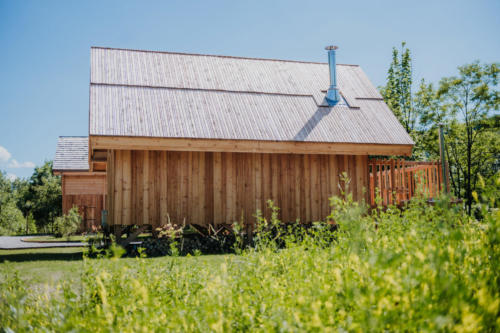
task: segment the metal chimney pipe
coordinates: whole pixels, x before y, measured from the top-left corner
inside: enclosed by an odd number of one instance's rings
[[[333,106],[337,104],[339,100],[339,94],[337,86],[336,69],[336,50],[339,48],[336,46],[328,46],[324,48],[328,51],[329,72],[330,74],[330,86],[327,91],[326,98],[329,105]]]

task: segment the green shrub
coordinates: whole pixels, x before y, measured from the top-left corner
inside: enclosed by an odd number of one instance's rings
[[[71,235],[76,233],[80,227],[82,222],[82,218],[78,211],[78,207],[74,206],[75,207],[71,208],[67,214],[56,218],[54,222],[54,233],[56,237],[64,237],[62,236],[68,237]]]

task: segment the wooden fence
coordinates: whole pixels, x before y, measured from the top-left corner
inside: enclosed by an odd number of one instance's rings
[[[369,199],[372,206],[376,206],[376,199],[377,195],[381,197],[383,207],[392,204],[399,205],[409,200],[416,195],[423,195],[429,198],[432,198],[438,195],[442,188],[442,171],[440,162],[420,162],[400,160],[392,160],[370,159],[368,163],[368,168],[370,179]]]

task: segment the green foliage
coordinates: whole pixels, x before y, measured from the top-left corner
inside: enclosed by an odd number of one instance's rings
[[[274,234],[269,232],[269,226],[282,227],[277,216],[262,224],[264,234],[257,248],[245,250],[242,255],[225,257],[224,262],[208,270],[206,266],[183,264],[191,258],[171,258],[168,263],[141,258],[133,260],[116,259],[83,259],[84,271],[81,284],[63,283],[44,294],[30,292],[14,272],[6,272],[5,279],[0,280],[0,322],[4,330],[23,331],[91,331],[98,332],[121,331],[347,331],[498,331],[500,327],[500,211],[492,209],[489,195],[496,195],[493,189],[484,190],[477,198],[483,214],[483,220],[473,220],[458,207],[451,205],[446,197],[440,199],[431,207],[422,200],[413,200],[403,212],[390,206],[386,211],[376,210],[369,214],[359,214],[360,207],[347,196],[333,199],[331,216],[340,228],[334,234],[319,221],[312,230],[286,242],[286,248],[280,250],[273,244]]]
[[[61,181],[59,176],[52,175],[52,161],[48,161],[42,166],[36,168],[30,180],[30,184],[29,189],[26,193],[24,200],[25,202],[30,203],[30,209],[40,229],[48,230],[49,225],[53,222],[56,216],[60,216],[62,212],[62,202]]]
[[[37,233],[37,229],[36,222],[31,212],[29,212],[27,217],[26,218],[26,228],[25,233],[28,234],[33,234]]]
[[[13,235],[17,234],[22,233],[25,227],[25,220],[21,212],[17,207],[13,199],[3,203],[0,210],[0,235]]]
[[[419,129],[420,137],[417,143],[417,153],[435,159],[439,158],[437,131],[439,124],[443,124],[446,130],[446,156],[450,165],[450,175],[452,188],[455,195],[466,199],[469,214],[473,205],[472,192],[476,190],[479,173],[489,179],[493,177],[498,170],[498,162],[500,154],[500,128],[497,114],[500,104],[498,85],[498,64],[481,64],[477,62],[458,67],[458,75],[441,79],[437,90],[423,81],[416,96],[416,103],[420,119]]]
[[[412,105],[412,95],[411,91],[412,83],[412,67],[410,50],[406,47],[406,43],[402,41],[400,53],[396,48],[393,48],[392,57],[392,61],[389,67],[386,86],[381,88],[381,93],[385,101],[395,115],[403,125],[407,131],[411,134],[415,126],[417,118]]]
[[[394,47],[392,61],[388,71],[387,84],[379,89],[385,101],[415,141],[412,158],[416,160],[439,160],[438,128],[441,123],[445,128],[445,152],[449,165],[451,187],[455,196],[465,198],[468,214],[472,213],[472,192],[477,189],[478,177],[481,173],[486,179],[492,179],[499,170],[500,150],[500,131],[498,110],[500,105],[498,85],[499,63],[483,64],[476,62],[458,67],[458,75],[441,79],[437,87],[422,80],[416,93],[412,96],[411,90],[412,76],[410,52],[402,42],[401,52]]]
[[[499,130],[498,126],[493,134],[488,136],[489,131],[485,131],[484,123],[488,121],[488,117],[491,113],[499,110],[500,104],[500,94],[498,87],[499,64],[482,64],[478,62],[458,67],[459,75],[441,79],[437,94],[442,101],[440,111],[451,124],[459,116],[463,121],[462,126],[454,126],[460,140],[448,146],[455,160],[457,175],[451,179],[457,192],[461,189],[456,183],[463,179],[464,185],[464,195],[467,201],[467,206],[470,214],[472,203],[472,192],[477,181],[477,176],[481,171],[481,167],[487,165],[487,159],[498,160]],[[490,147],[495,151],[490,151]]]
[[[35,233],[39,230],[45,232],[52,231],[50,227],[55,217],[61,215],[61,190],[60,177],[52,175],[52,162],[46,162],[43,166],[36,168],[30,180],[22,179],[18,178],[12,181],[7,178],[3,172],[0,172],[0,215],[4,208],[9,210],[4,215],[8,214],[11,219],[9,223],[7,220],[2,221],[4,227],[0,227],[0,235],[3,232],[11,234],[19,232],[26,233]],[[24,224],[24,229],[18,228],[19,216],[19,211],[25,219]],[[10,223],[14,225],[5,228],[5,225]],[[17,207],[15,210],[12,205]]]
[[[244,248],[244,237],[242,223],[235,222],[232,226],[233,232],[235,237],[235,241],[233,247],[235,253],[237,254],[241,254]]]
[[[0,171],[0,210],[11,200],[11,196],[12,190],[11,185],[9,179],[6,177],[5,173]]]
[[[412,155],[413,159],[418,160],[440,160],[439,149],[438,126],[443,121],[442,116],[437,111],[439,108],[439,100],[437,97],[436,91],[432,83],[427,84],[423,78],[420,83],[419,88],[415,94],[413,103],[415,112],[418,118],[418,123],[413,134],[415,144]]]
[[[257,221],[256,230],[256,234],[254,238],[256,251],[257,250],[267,249],[275,251],[279,248],[279,242],[283,234],[283,230],[281,226],[281,221],[278,219],[279,209],[272,200],[268,200],[267,203],[268,207],[271,211],[271,218],[269,221],[263,216],[261,211],[257,211],[256,217]]]
[[[71,208],[67,214],[56,218],[54,224],[54,235],[57,237],[62,237],[64,236],[69,238],[69,236],[76,233],[80,227],[82,222],[82,218],[78,211],[78,207],[74,206],[75,207]]]
[[[16,178],[15,180],[11,182],[13,198],[15,201],[18,208],[22,211],[24,216],[26,217],[30,214],[32,202],[24,200],[27,198],[27,194],[30,188],[30,184],[28,180],[20,178]]]
[[[14,235],[22,232],[25,225],[25,220],[22,213],[16,205],[16,191],[11,182],[5,175],[3,172],[0,172],[0,235]]]

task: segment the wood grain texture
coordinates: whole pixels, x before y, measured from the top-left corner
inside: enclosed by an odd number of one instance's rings
[[[101,136],[93,135],[89,138],[92,149],[115,149],[183,151],[224,152],[257,153],[277,153],[281,154],[285,153],[296,154],[328,154],[371,155],[399,155],[410,156],[412,151],[413,144],[384,144],[362,143],[347,143],[292,141],[237,140],[223,139],[174,138],[123,136]]]
[[[368,175],[369,183],[368,191],[365,195],[365,199],[372,206],[376,206],[376,197],[380,196],[382,206],[386,206],[390,204],[395,204],[399,205],[405,203],[413,197],[418,195],[422,195],[429,198],[435,198],[443,189],[441,173],[441,162],[422,162],[399,160],[392,160],[370,159],[365,165],[364,173]]]
[[[82,224],[79,230],[81,232],[96,230],[100,228],[101,224],[101,213],[105,206],[106,196],[106,175],[101,173],[100,174],[92,173],[81,173],[75,174],[71,172],[62,172],[61,176],[62,178],[62,213],[66,215],[73,206],[78,207],[79,212],[82,217]]]
[[[175,224],[192,223],[206,226],[210,224],[230,224],[236,221],[252,226],[255,221],[255,213],[259,208],[267,218],[270,214],[266,201],[271,199],[280,209],[280,218],[285,222],[292,222],[298,220],[305,222],[324,220],[329,213],[330,209],[328,202],[329,197],[340,194],[339,182],[341,173],[345,171],[351,180],[351,190],[355,191],[354,198],[364,199],[363,188],[368,188],[368,173],[367,165],[360,165],[368,163],[367,156],[306,154],[228,153],[223,152],[131,151],[119,150],[112,153],[108,160],[108,180],[113,183],[108,185],[108,193],[113,193],[113,197],[108,204],[113,208],[113,218],[111,223],[123,225],[130,224],[159,226],[170,221]]]

